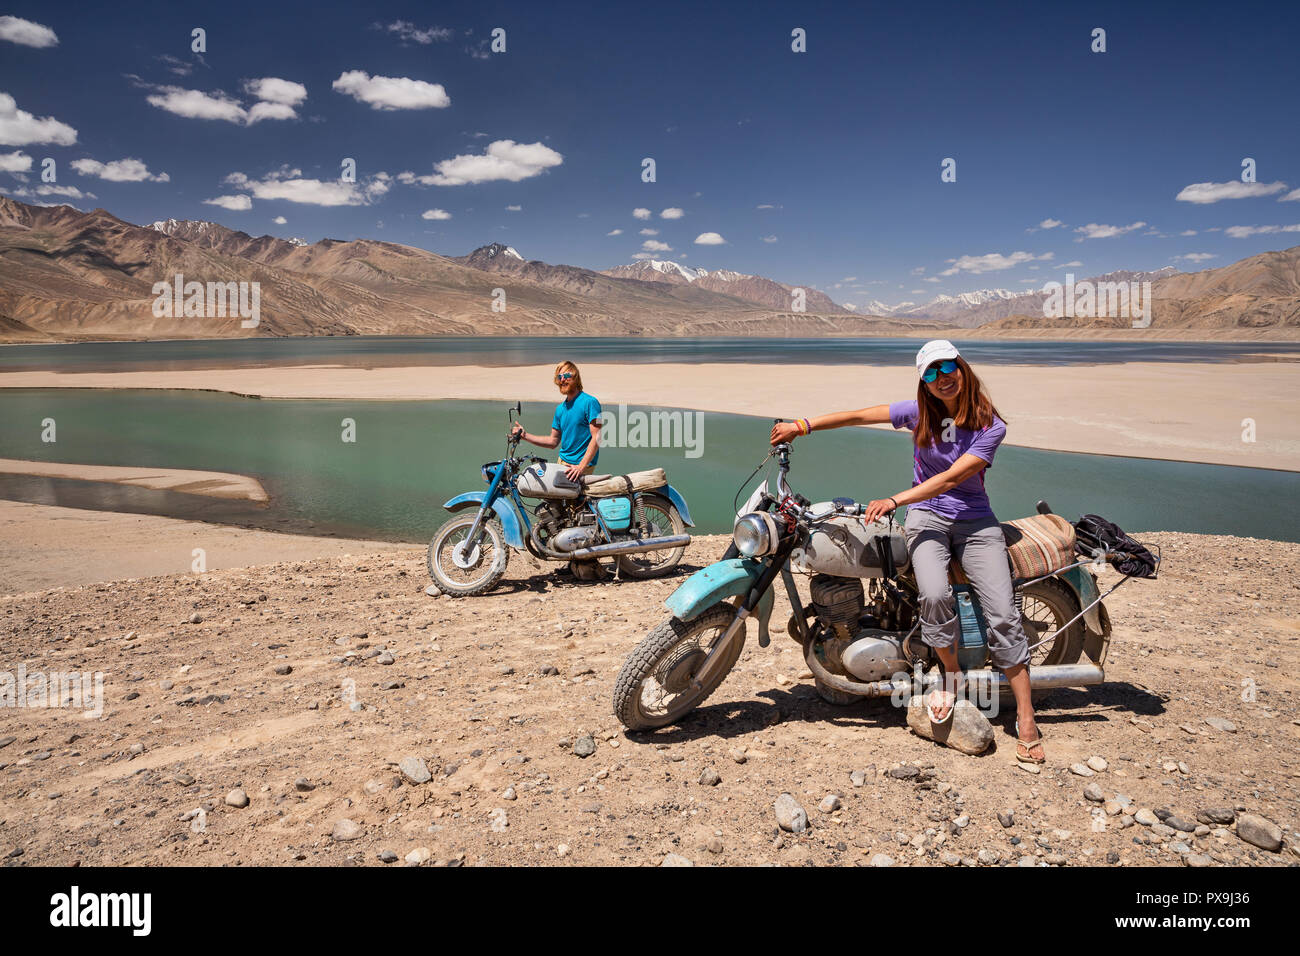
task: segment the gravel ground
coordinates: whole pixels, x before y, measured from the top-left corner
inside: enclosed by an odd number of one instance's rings
[[[676,728],[625,735],[610,712],[614,678],[629,650],[666,614],[661,603],[686,573],[719,557],[727,539],[698,537],[675,578],[584,584],[516,555],[499,589],[475,599],[429,598],[422,551],[398,551],[123,581],[0,597],[5,671],[103,671],[103,714],[85,718],[78,707],[0,708],[0,856],[7,865],[387,865],[755,865],[1300,865],[1300,719],[1299,545],[1229,537],[1154,533],[1166,556],[1160,581],[1132,581],[1106,600],[1116,627],[1104,687],[1056,691],[1039,704],[1049,763],[1036,776],[1016,766],[1009,714],[997,720],[994,750],[974,758],[918,738],[888,701],[833,707],[817,698],[796,646],[782,632],[789,607],[779,596],[772,647],[759,649],[753,629],[736,668],[707,703]]]

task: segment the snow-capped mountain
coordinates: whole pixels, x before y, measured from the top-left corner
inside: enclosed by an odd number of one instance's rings
[[[674,261],[646,259],[604,271],[604,275],[643,281],[687,285],[736,297],[769,308],[784,311],[791,311],[795,300],[794,289],[803,288],[804,312],[844,314],[850,311],[835,303],[823,293],[810,287],[789,285],[765,277],[745,274],[730,270],[692,269]]]

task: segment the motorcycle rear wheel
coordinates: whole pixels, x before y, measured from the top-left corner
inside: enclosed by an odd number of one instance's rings
[[[613,697],[613,707],[616,718],[629,730],[651,729],[675,723],[706,700],[734,666],[742,650],[745,635],[743,630],[737,635],[714,671],[714,678],[697,689],[691,687],[696,673],[734,619],[736,611],[731,605],[721,602],[690,621],[669,618],[657,627],[633,650],[618,675]]]
[[[622,555],[618,555],[618,564],[621,574],[631,579],[646,579],[664,576],[675,568],[686,550],[685,545],[675,548]],[[645,512],[647,521],[651,526],[651,536],[679,535],[685,531],[685,525],[676,508],[667,500],[656,495],[644,495],[641,502]]]

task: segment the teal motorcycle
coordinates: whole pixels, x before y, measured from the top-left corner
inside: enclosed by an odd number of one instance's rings
[[[692,537],[684,529],[694,526],[684,497],[668,483],[662,468],[622,475],[587,475],[579,481],[569,480],[562,466],[535,455],[516,455],[519,437],[508,432],[505,458],[480,467],[488,490],[462,493],[443,504],[454,516],[437,530],[428,549],[427,568],[438,589],[451,596],[482,595],[495,587],[505,573],[511,549],[525,550],[541,560],[567,562],[578,580],[595,580],[608,576],[607,558],[627,578],[653,578],[668,574],[676,567]],[[517,401],[507,413],[513,427],[522,411]]]
[[[865,525],[861,519],[864,506],[846,497],[814,504],[788,487],[791,445],[778,443],[760,466],[775,457],[779,465],[775,495],[764,480],[737,514],[732,546],[720,561],[695,573],[664,602],[671,614],[630,653],[616,680],[613,707],[617,719],[631,731],[673,724],[705,701],[739,660],[748,620],[757,617],[759,646],[769,646],[776,582],[782,579],[793,611],[785,631],[801,646],[819,696],[841,706],[865,698],[890,697],[907,701],[922,671],[937,667],[937,655],[919,639],[919,596],[902,527],[889,514]],[[1101,595],[1091,565],[1123,563],[1133,555],[1113,548],[1085,549],[1077,540],[1074,551],[1043,575],[1014,549],[1009,551],[1016,604],[1030,642],[1030,683],[1035,692],[1057,687],[1083,687],[1102,683],[1112,627],[1102,599],[1129,576]],[[1004,675],[988,667],[987,626],[976,595],[955,560],[951,574],[961,629],[959,657],[966,680],[984,700],[994,700],[1009,694]],[[1040,500],[1037,516],[1002,526],[1009,544],[1019,540],[1026,523],[1042,522],[1059,528],[1070,525]],[[805,605],[796,587],[795,574],[808,575],[809,602]]]

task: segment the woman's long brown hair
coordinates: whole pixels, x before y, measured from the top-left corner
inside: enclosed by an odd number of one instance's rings
[[[918,421],[913,435],[916,447],[930,447],[943,433],[945,420],[952,417],[957,427],[977,431],[992,424],[994,416],[1002,418],[984,389],[978,377],[965,360],[959,356],[954,360],[962,372],[962,383],[957,400],[956,415],[950,416],[943,402],[931,394],[925,381],[918,382]]]

